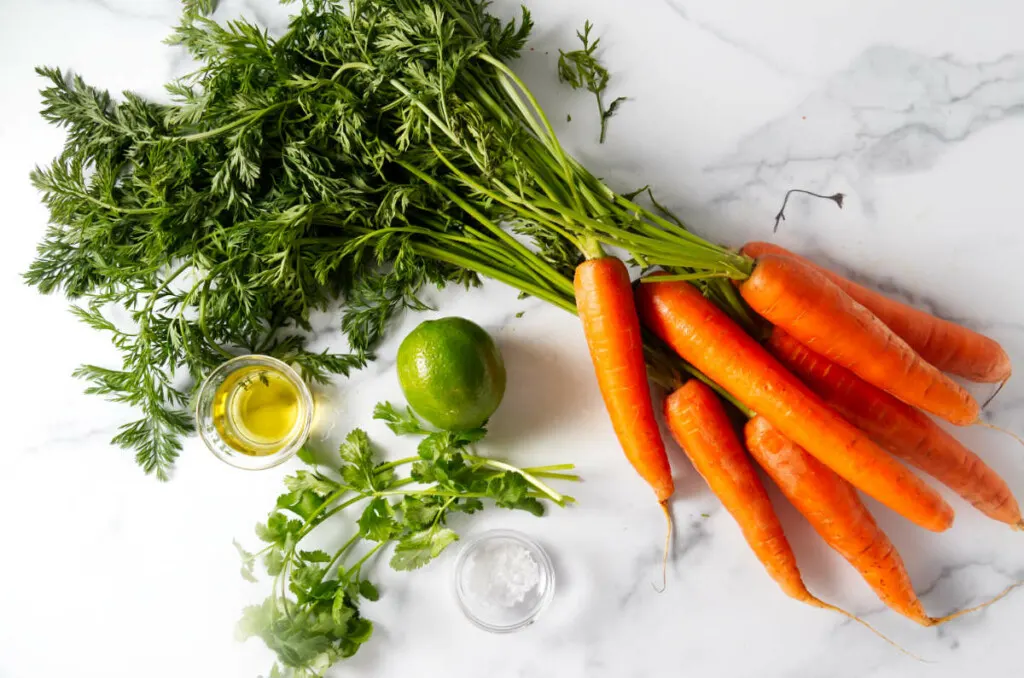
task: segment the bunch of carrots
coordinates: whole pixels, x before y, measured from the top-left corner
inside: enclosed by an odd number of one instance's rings
[[[759,465],[824,540],[852,564],[887,606],[924,626],[936,625],[970,611],[962,610],[943,617],[930,617],[917,597],[901,557],[858,496],[858,489],[926,530],[943,531],[951,527],[955,512],[939,494],[901,462],[906,462],[943,483],[987,515],[1016,529],[1024,528],[1020,509],[1007,484],[974,453],[941,428],[928,413],[960,426],[980,424],[978,402],[945,373],[979,382],[1004,383],[1011,375],[1010,359],[998,343],[973,331],[894,301],[823,269],[785,249],[765,243],[749,243],[740,252],[753,260],[751,275],[734,283],[747,306],[770,325],[762,342],[752,336],[690,282],[657,272],[633,286],[625,264],[614,256],[595,256],[580,264],[575,273],[576,301],[601,391],[615,431],[627,457],[665,509],[674,489],[669,461],[654,412],[643,353],[643,327],[652,332],[707,378],[681,382],[664,402],[664,415],[673,437],[737,523],[755,555],[787,595],[805,603],[851,615],[816,598],[804,585],[793,553],[755,467]],[[748,418],[740,439],[720,395]]]

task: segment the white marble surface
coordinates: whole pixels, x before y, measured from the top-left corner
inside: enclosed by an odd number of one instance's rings
[[[790,186],[849,194],[847,208],[796,198],[776,240],[1001,340],[1017,363],[1024,363],[1024,315],[1019,262],[1024,251],[1020,178],[1024,172],[1024,6],[1011,0],[883,2],[624,0],[535,1],[535,49],[518,66],[557,121],[573,151],[620,189],[648,182],[704,234],[731,244],[769,236],[778,201]],[[100,86],[159,95],[161,84],[184,67],[182,54],[160,43],[177,15],[174,0],[0,0],[0,174],[4,241],[0,251],[5,442],[0,459],[0,505],[4,510],[0,570],[0,678],[254,677],[266,671],[271,656],[258,642],[236,644],[232,627],[241,607],[265,593],[239,579],[231,538],[253,541],[251,527],[269,509],[286,468],[251,475],[224,466],[191,439],[171,483],[161,485],[139,473],[129,457],[106,443],[127,412],[82,392],[69,373],[79,363],[113,360],[107,340],[75,322],[60,298],[43,298],[19,282],[46,220],[26,174],[58,151],[62,135],[38,118],[36,63],[72,67]],[[497,526],[527,529],[552,550],[560,582],[552,607],[536,625],[517,635],[493,637],[471,626],[458,611],[449,582],[452,555],[413,575],[378,572],[384,596],[364,612],[378,623],[375,639],[332,675],[638,678],[662,675],[874,678],[1019,673],[1024,591],[986,611],[937,629],[921,629],[885,610],[851,570],[817,541],[790,507],[778,504],[812,591],[859,614],[931,664],[918,663],[897,653],[860,627],[785,599],[752,558],[733,523],[675,449],[677,535],[666,593],[653,592],[663,524],[649,493],[623,460],[605,418],[576,320],[496,285],[434,297],[443,313],[469,316],[497,334],[511,377],[506,401],[495,417],[487,451],[523,462],[576,461],[587,481],[578,489],[579,507],[540,520],[498,512],[474,518],[466,533]],[[899,547],[928,610],[936,615],[984,599],[1024,574],[1024,539],[951,498],[958,512],[956,527],[941,536],[922,532],[872,503],[880,522]],[[556,88],[553,56],[587,17],[604,37],[615,93],[630,96],[599,148],[590,99]],[[385,345],[379,363],[335,388],[343,408],[335,433],[363,424],[397,454],[404,450],[368,417],[376,400],[400,397],[391,364],[398,342]],[[994,432],[970,430],[958,433],[1024,495],[1024,449]],[[990,409],[991,421],[1024,433],[1024,381],[1011,382]],[[277,26],[285,12],[271,0],[227,0],[221,16],[240,12]],[[323,316],[322,344],[336,339],[334,318]],[[399,337],[423,317],[406,317],[392,336]]]

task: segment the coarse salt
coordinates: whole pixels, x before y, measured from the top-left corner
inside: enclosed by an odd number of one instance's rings
[[[540,567],[529,550],[515,541],[502,539],[493,543],[483,544],[471,553],[466,563],[465,578],[465,592],[477,602],[496,608],[511,608],[524,602],[531,593],[537,590],[542,580]]]

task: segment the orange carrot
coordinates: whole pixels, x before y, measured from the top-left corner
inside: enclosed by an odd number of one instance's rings
[[[714,493],[739,526],[745,539],[768,573],[788,596],[818,608],[834,611],[860,623],[902,651],[907,652],[866,622],[838,607],[824,602],[809,592],[801,576],[794,554],[754,465],[741,443],[722,403],[710,387],[694,378],[674,391],[664,402],[665,419],[675,439]]]
[[[780,329],[775,328],[767,343],[770,350],[779,360],[849,421],[866,433],[881,446],[945,484],[985,514],[1018,529],[1024,528],[1019,506],[1007,484],[975,454],[939,426],[925,414],[867,383],[848,370],[811,351]]]
[[[740,284],[741,295],[754,310],[811,349],[852,371],[862,378],[908,403],[959,425],[977,423],[980,409],[973,397],[944,374],[925,361],[898,336],[869,311],[850,297],[821,273],[792,258],[768,254],[759,258],[751,276]]]
[[[745,429],[747,448],[784,494],[826,542],[852,565],[887,606],[924,626],[933,626],[991,604],[1019,585],[1015,583],[993,599],[979,606],[936,618],[927,615],[915,592],[901,557],[861,500],[852,486],[774,428],[765,418],[758,416],[748,422]]]
[[[833,609],[810,594],[800,576],[795,557],[755,468],[743,447],[720,401],[709,387],[696,380],[690,380],[671,394],[664,402],[665,418],[672,435],[715,494],[740,527],[744,537],[769,574],[787,595],[797,600],[821,607]]]
[[[918,525],[934,531],[943,531],[953,523],[953,510],[935,491],[827,405],[805,385],[787,371],[756,342],[689,283],[676,282],[649,282],[637,287],[637,306],[644,323],[682,357],[756,413],[764,416],[787,435],[832,469],[866,493]]]
[[[740,252],[755,258],[769,253],[793,258],[813,268],[828,278],[852,298],[870,311],[899,336],[925,360],[939,369],[973,381],[991,383],[1004,381],[1010,377],[1012,369],[1009,357],[996,341],[955,323],[939,318],[890,298],[846,279],[784,248],[764,242],[752,242],[745,245]]]
[[[634,303],[630,278],[625,265],[616,257],[601,257],[585,261],[576,268],[574,286],[577,306],[603,398],[614,429],[627,458],[642,478],[651,485],[671,526],[667,503],[674,491],[674,482],[652,403],[643,349],[641,330]]]

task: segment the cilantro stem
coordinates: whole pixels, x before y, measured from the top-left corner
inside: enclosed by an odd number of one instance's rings
[[[362,565],[377,552],[392,540],[386,540],[378,543],[358,560],[354,565],[346,570],[346,577],[350,577],[353,572],[358,573]]]
[[[547,466],[529,467],[524,468],[525,471],[532,472],[567,470],[574,470],[576,465],[569,463],[564,464],[548,465]]]
[[[377,497],[394,496],[429,496],[459,498],[487,498],[492,496],[485,492],[468,492],[439,490],[431,487],[421,489],[406,491],[398,491],[388,490],[376,492],[371,496]]]
[[[326,514],[318,521],[317,517],[326,510],[328,506],[339,499],[346,493],[353,490],[346,486],[338,490],[330,495],[307,517],[303,526],[296,535],[296,543],[311,532],[318,524],[328,517],[341,510],[365,498],[362,494],[336,507]]]
[[[403,465],[415,462],[420,460],[420,456],[412,456],[389,462],[378,465],[375,469],[375,472],[379,473]]]
[[[319,581],[322,581],[334,565],[362,536],[361,532],[357,530],[348,541],[339,548],[324,569],[320,576]]]
[[[336,506],[325,513],[315,524],[313,521],[319,513],[325,509],[327,505],[339,499],[343,494],[354,490],[346,486],[326,499],[310,516],[303,528],[298,534],[297,540],[307,535],[318,525],[330,517],[356,503],[374,497],[381,496],[385,493],[376,491],[370,494],[361,492],[356,496]],[[390,488],[399,488],[415,482],[413,478],[405,478],[391,483]],[[418,457],[404,459],[393,464],[406,463],[418,460]],[[401,492],[394,492],[390,494],[406,494]]]
[[[506,463],[499,461],[471,455],[467,455],[468,459],[479,462],[484,466],[505,471],[516,473],[522,476],[525,480],[536,488],[542,493],[560,506],[564,506],[566,502],[566,497],[551,488],[529,472]]]
[[[538,478],[542,478],[558,480],[563,480],[576,482],[581,480],[580,476],[575,474],[567,474],[554,472],[540,471],[535,471],[530,473]]]

